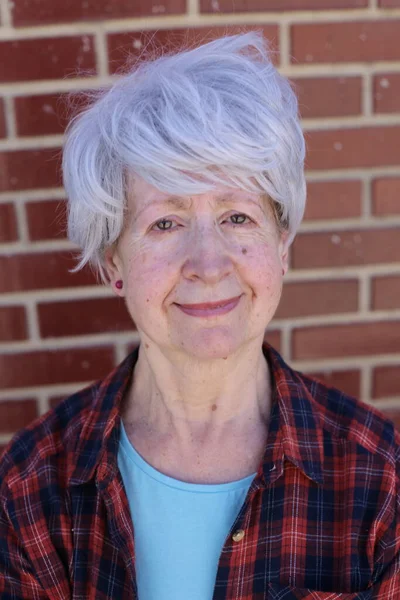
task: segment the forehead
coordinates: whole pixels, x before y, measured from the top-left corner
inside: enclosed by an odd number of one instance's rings
[[[223,185],[217,185],[215,189],[205,194],[195,194],[189,195],[173,194],[161,191],[140,177],[137,176],[128,178],[128,207],[132,213],[136,215],[151,206],[168,206],[183,209],[193,205],[193,198],[200,196],[206,196],[219,204],[223,204],[229,202],[233,202],[237,200],[243,201],[243,200],[258,204],[260,206],[264,206],[263,198],[261,193],[248,192],[248,191]]]

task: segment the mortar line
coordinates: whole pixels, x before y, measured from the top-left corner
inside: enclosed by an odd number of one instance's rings
[[[372,75],[370,70],[366,70],[363,75],[362,80],[362,113],[367,117],[372,117],[376,116],[373,112],[373,88]]]
[[[29,339],[32,343],[39,344],[41,343],[40,333],[36,303],[33,299],[30,298],[26,300],[25,308],[26,306],[27,319]]]
[[[200,4],[199,0],[187,0],[187,15],[192,17],[195,16],[199,16],[200,14]]]
[[[361,386],[361,398],[363,401],[370,402],[372,401],[372,365],[363,365],[362,371]]]
[[[0,17],[2,26],[0,29],[0,33],[3,28],[12,28],[12,24],[11,3],[7,0],[0,0]]]
[[[11,140],[15,139],[17,134],[16,131],[17,130],[14,106],[14,102],[13,98],[9,97],[3,97],[4,109],[7,137],[10,141]]]
[[[279,33],[280,64],[279,69],[280,70],[284,68],[290,66],[291,62],[290,58],[291,58],[290,52],[291,48],[290,31],[290,25],[286,22],[280,22]]]
[[[16,247],[20,246],[23,247],[28,247],[29,243],[29,238],[27,218],[24,203],[25,202],[16,200],[14,203],[15,210],[17,218],[17,228],[18,232],[19,244],[17,241]],[[0,243],[0,253],[2,247]]]
[[[106,39],[105,33],[103,27],[96,32],[94,40],[94,44],[96,60],[96,68],[98,73],[100,77],[104,78],[109,77],[108,60],[108,55]]]

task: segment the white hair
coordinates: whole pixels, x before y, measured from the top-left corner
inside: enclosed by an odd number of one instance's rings
[[[293,239],[304,214],[306,191],[304,172],[305,143],[299,121],[297,99],[288,80],[280,75],[270,60],[267,42],[260,31],[252,31],[236,35],[224,36],[195,48],[162,54],[154,59],[140,60],[109,89],[96,94],[95,101],[72,120],[67,129],[63,155],[63,177],[68,200],[68,232],[70,239],[82,249],[76,270],[90,263],[105,281],[104,250],[116,242],[121,234],[126,204],[126,173],[137,175],[164,192],[185,195],[206,193],[220,183],[252,192],[266,193],[274,203],[279,223],[289,233],[289,244]]]

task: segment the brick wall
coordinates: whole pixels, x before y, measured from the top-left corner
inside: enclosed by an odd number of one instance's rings
[[[123,306],[107,289],[96,285],[89,270],[70,275],[73,249],[64,234],[64,194],[60,184],[60,150],[66,118],[65,92],[107,85],[129,55],[138,53],[151,32],[162,43],[174,32],[173,39],[212,36],[260,26],[275,47],[278,68],[296,82],[308,145],[307,169],[309,192],[306,218],[291,253],[291,269],[286,282],[282,301],[268,337],[294,366],[317,376],[385,410],[400,423],[400,0],[68,0],[15,0],[1,3],[0,16],[0,446],[5,444],[14,432],[58,402],[60,398],[108,372],[138,340]]]

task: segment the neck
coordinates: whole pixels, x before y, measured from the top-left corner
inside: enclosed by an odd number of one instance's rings
[[[133,373],[132,384],[123,406],[122,416],[127,427],[152,437],[172,439],[183,446],[216,445],[228,435],[238,438],[250,436],[265,429],[269,418],[271,399],[269,368],[262,351],[261,344],[249,346],[242,352],[223,359],[216,359],[212,361],[200,361],[191,356],[179,357],[164,354],[160,349],[149,344],[141,344],[139,351],[139,356]]]

